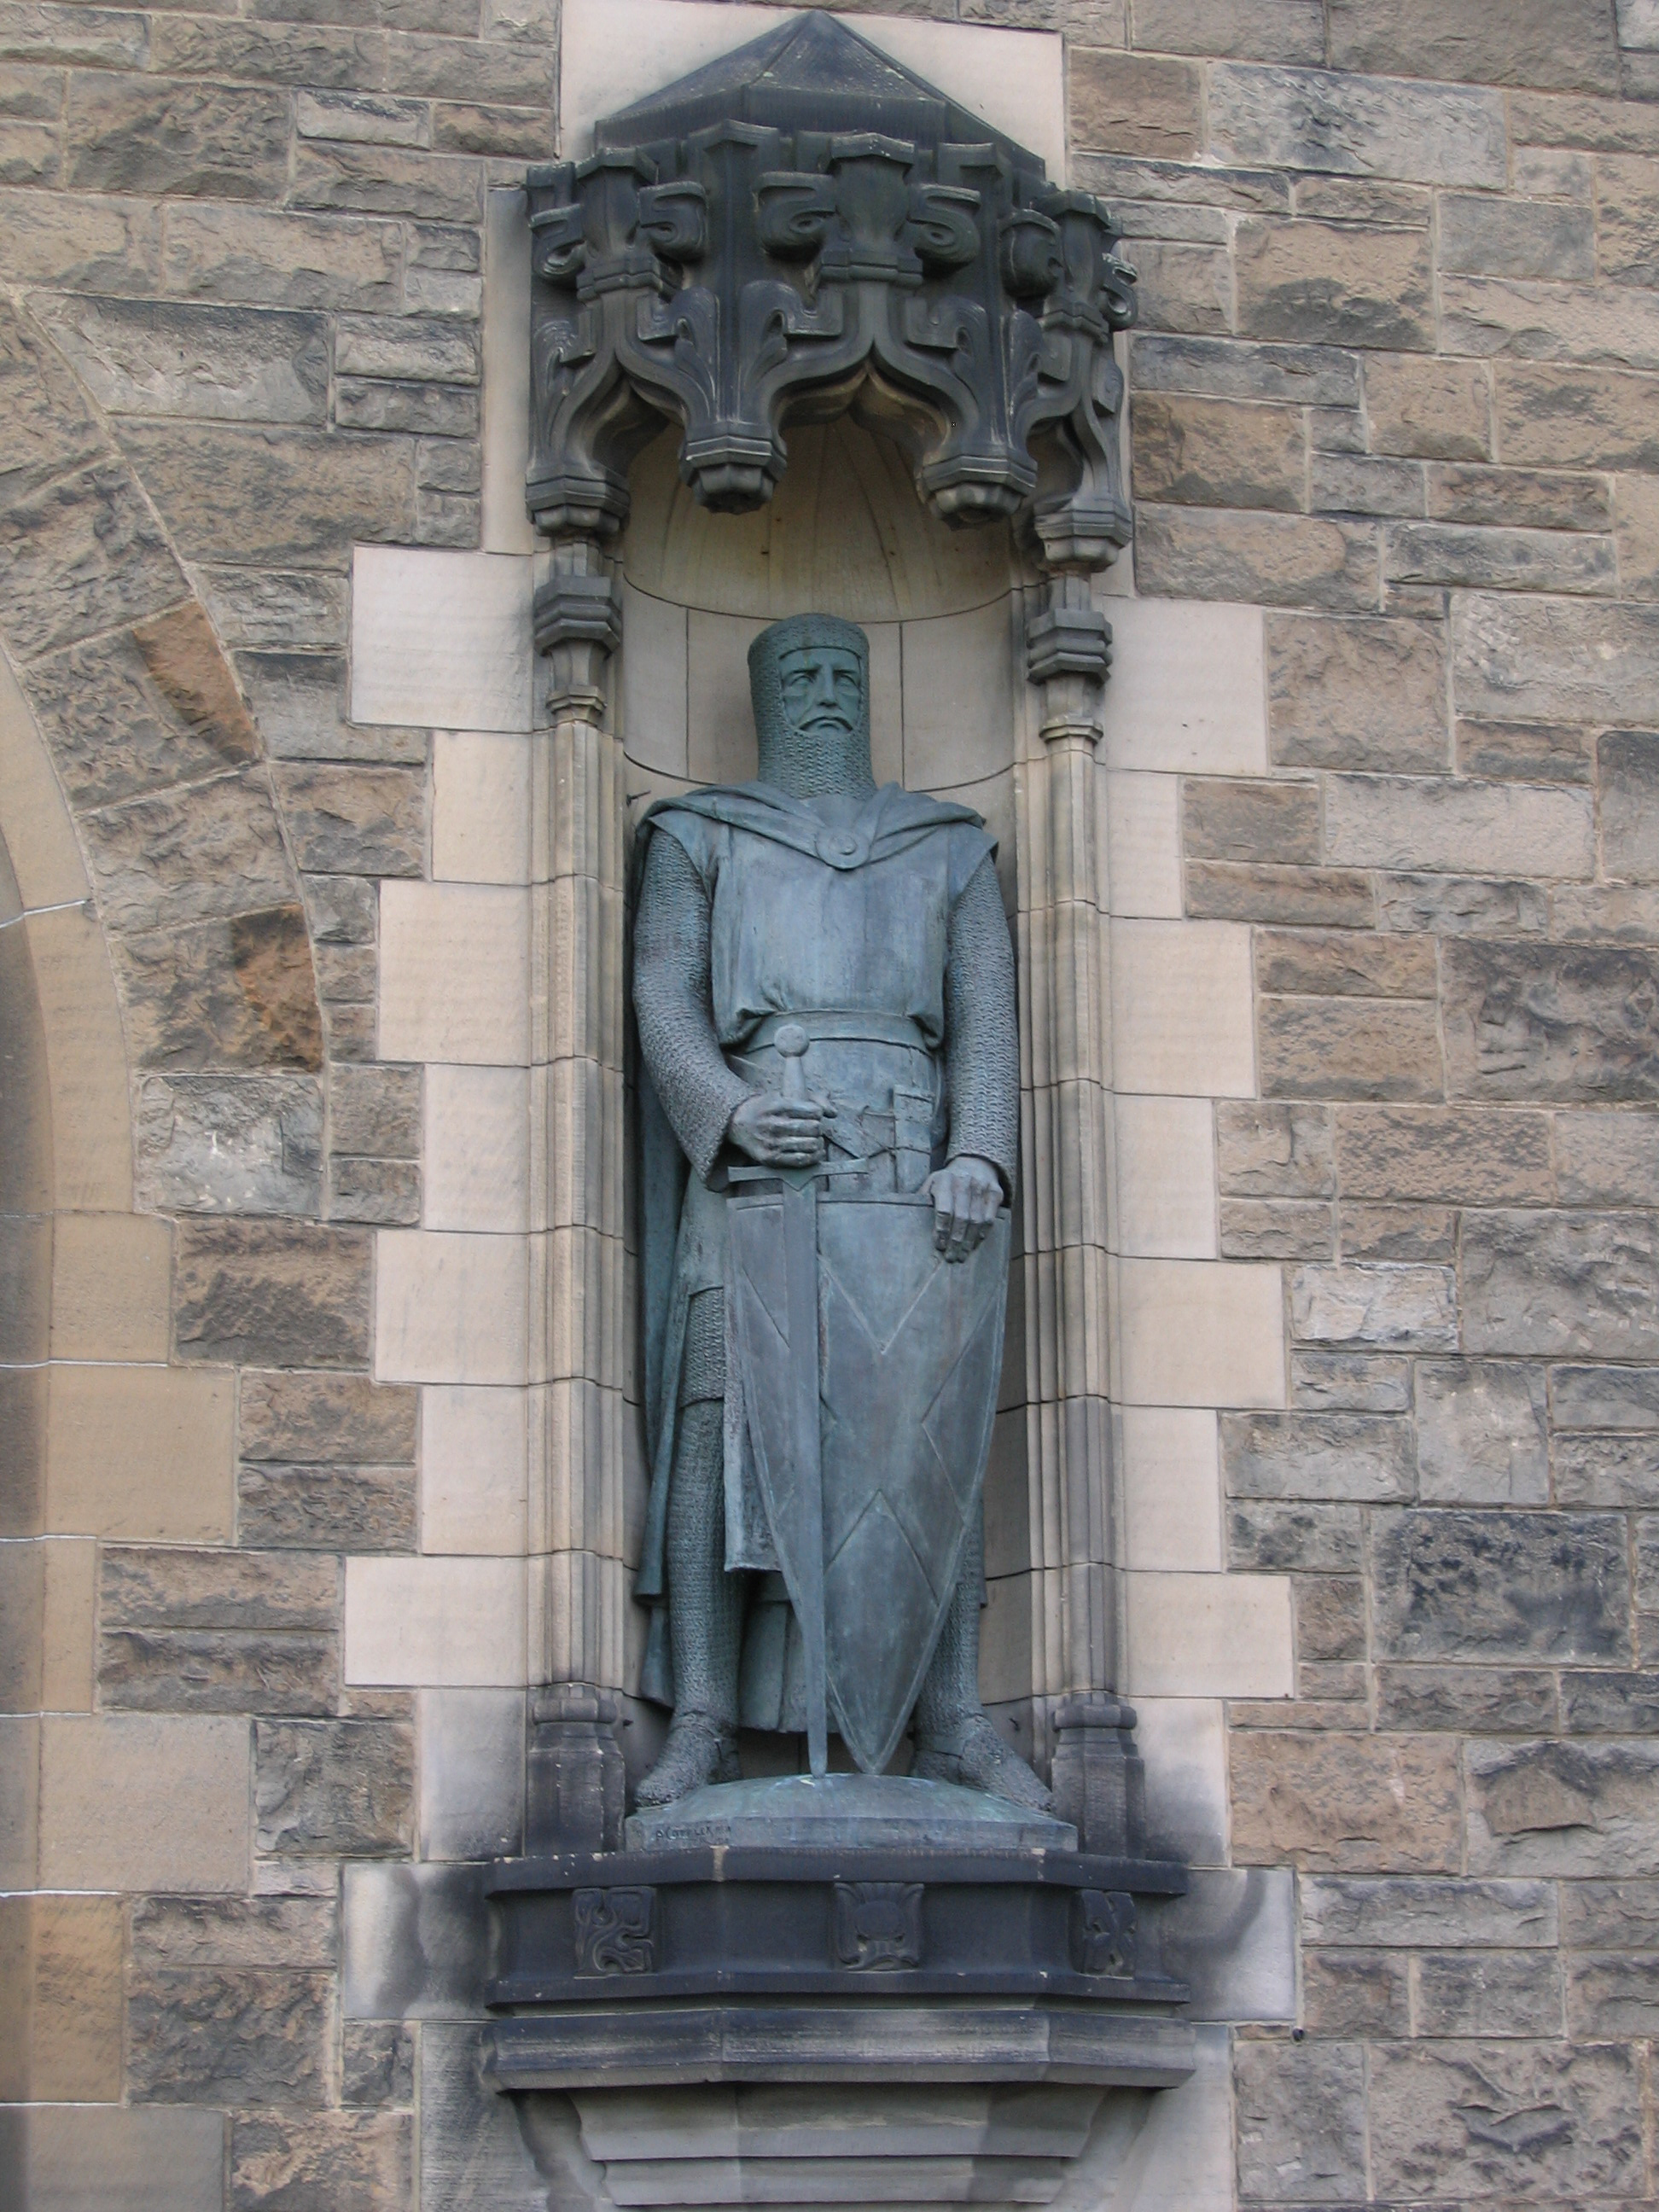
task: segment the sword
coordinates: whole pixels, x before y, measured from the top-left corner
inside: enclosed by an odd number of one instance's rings
[[[781,1184],[790,1379],[790,1422],[795,1480],[797,1589],[793,1592],[804,1648],[809,1765],[814,1778],[827,1774],[827,1680],[818,1329],[817,1208],[820,1181],[831,1175],[860,1172],[862,1162],[848,1167],[786,1168],[762,1166],[732,1169],[730,1181],[778,1180]],[[803,1060],[810,1040],[801,1024],[788,1022],[777,1030],[773,1041],[783,1063],[783,1096],[787,1101],[808,1102]]]

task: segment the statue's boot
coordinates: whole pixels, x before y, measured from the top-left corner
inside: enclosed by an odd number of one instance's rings
[[[738,1680],[748,1577],[726,1571],[722,1400],[715,1395],[682,1404],[669,1501],[666,1542],[670,1632],[675,1674],[676,1709],[663,1752],[635,1791],[636,1803],[646,1808],[667,1805],[703,1784],[739,1778],[737,1745]]]
[[[636,1802],[644,1808],[668,1805],[704,1784],[737,1780],[739,1775],[736,1729],[708,1714],[683,1708],[676,1711],[662,1753],[636,1789]]]
[[[916,1748],[911,1771],[921,1778],[949,1782],[996,1796],[1035,1810],[1053,1811],[1053,1797],[1036,1773],[1001,1737],[981,1705],[978,1680],[980,1591],[981,1581],[982,1534],[977,1527],[967,1547],[957,1585],[916,1707]]]

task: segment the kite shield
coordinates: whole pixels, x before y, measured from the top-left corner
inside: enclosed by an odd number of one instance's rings
[[[932,1200],[922,1195],[841,1195],[779,1186],[733,1199],[729,1207],[734,1334],[758,1484],[807,1655],[810,1721],[818,1651],[829,1710],[859,1767],[877,1773],[893,1755],[917,1696],[959,1576],[963,1547],[980,1501],[1000,1375],[1010,1236],[1006,1210],[967,1260],[948,1264],[933,1250]],[[816,1298],[799,1263],[805,1232],[816,1241]],[[817,1368],[817,1435],[805,1417]]]

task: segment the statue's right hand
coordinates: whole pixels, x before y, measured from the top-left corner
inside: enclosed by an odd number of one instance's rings
[[[817,1100],[790,1101],[772,1091],[755,1092],[735,1109],[727,1129],[731,1142],[750,1158],[769,1167],[815,1165],[823,1156],[823,1121],[835,1109]]]

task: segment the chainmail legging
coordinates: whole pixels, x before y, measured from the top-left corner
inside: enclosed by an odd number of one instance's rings
[[[935,1652],[925,1678],[915,1715],[919,1737],[941,1734],[981,1708],[979,1680],[980,1603],[983,1549],[982,1516],[976,1511],[971,1522],[956,1587]]]

